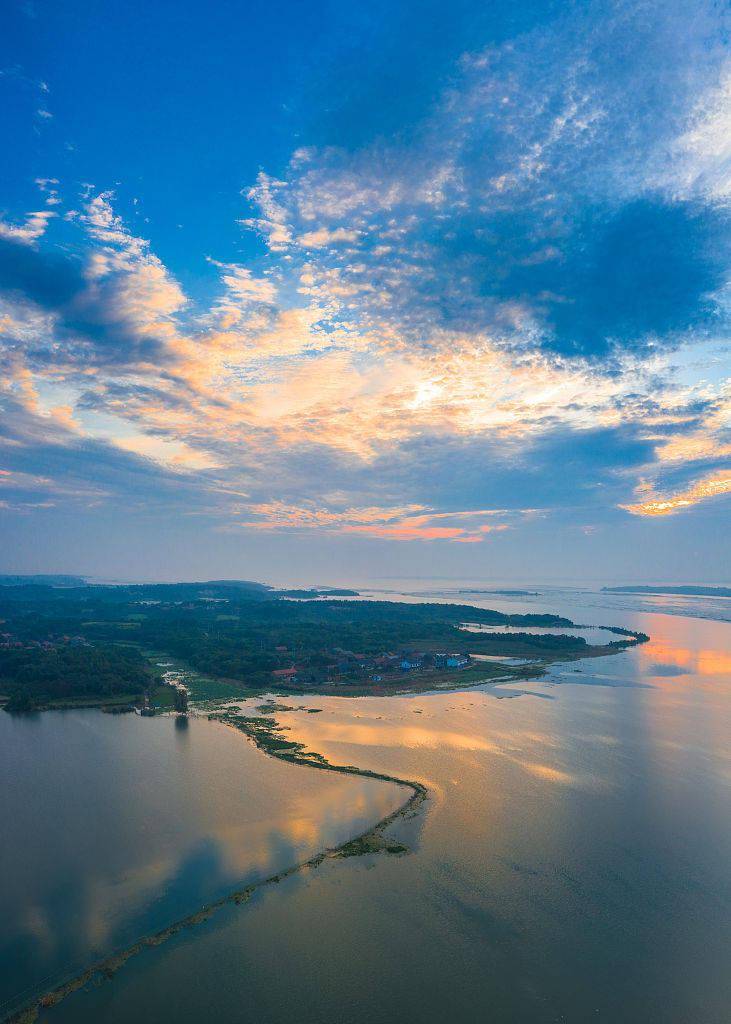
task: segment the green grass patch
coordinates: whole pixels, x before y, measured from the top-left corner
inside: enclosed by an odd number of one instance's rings
[[[166,710],[174,708],[174,703],[175,691],[172,686],[157,686],[152,693],[151,698],[152,702],[155,706]]]

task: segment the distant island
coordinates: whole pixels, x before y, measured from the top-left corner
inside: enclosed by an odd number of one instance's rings
[[[555,614],[512,614],[461,604],[342,600],[358,596],[357,591],[329,589],[275,590],[262,584],[239,581],[212,581],[200,583],[65,586],[19,584],[0,588],[0,697],[9,711],[98,705],[108,710],[178,709],[181,684],[195,680],[193,697],[234,697],[265,693],[310,692],[348,696],[428,690],[540,674],[551,661],[608,654],[648,638],[611,626],[618,639],[599,647],[565,632],[576,624]],[[469,622],[498,628],[471,633],[463,628]],[[505,659],[521,659],[519,665],[506,663]]]
[[[603,587],[601,592],[614,593],[678,596],[722,597],[727,598],[731,597],[731,588],[714,586],[641,586],[629,585],[614,587]]]

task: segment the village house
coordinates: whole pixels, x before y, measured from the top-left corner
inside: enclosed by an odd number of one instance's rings
[[[284,684],[297,684],[297,670],[294,666],[290,668],[286,668],[273,671],[273,677]]]
[[[400,664],[401,669],[404,671],[408,671],[419,670],[423,668],[423,657],[421,654],[413,653],[403,654]]]

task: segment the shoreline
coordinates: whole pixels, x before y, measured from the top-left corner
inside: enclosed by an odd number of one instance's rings
[[[320,753],[306,752],[303,744],[282,740],[276,735],[285,730],[270,718],[242,718],[226,712],[221,714],[205,713],[196,716],[233,728],[247,736],[264,754],[290,763],[392,783],[411,790],[407,799],[394,810],[364,831],[336,846],[320,851],[306,860],[228,894],[157,932],[144,936],[128,947],[110,954],[51,989],[30,998],[18,1009],[3,1017],[0,1024],[34,1024],[42,1011],[56,1006],[68,996],[95,980],[109,980],[134,956],[148,948],[159,946],[179,933],[207,921],[217,912],[227,906],[239,906],[249,901],[257,892],[306,870],[316,868],[326,860],[384,852],[395,856],[410,852],[402,843],[388,841],[383,834],[390,825],[415,813],[428,797],[428,789],[422,783],[352,766],[335,765],[329,762]]]
[[[505,675],[487,674],[473,679],[469,673],[487,672],[486,668],[479,669],[475,664],[449,672],[403,673],[398,679],[398,686],[377,686],[361,684],[297,686],[290,688],[272,682],[255,688],[241,690],[239,681],[217,678],[215,682],[230,689],[230,693],[213,698],[190,696],[200,704],[224,702],[231,703],[269,695],[293,700],[299,697],[377,698],[400,697],[449,692],[485,686],[501,685],[542,679],[553,665],[612,656],[648,642],[650,638],[647,634],[624,631],[616,627],[596,627],[623,634],[625,638],[602,645],[587,644],[585,648],[527,660],[526,664],[518,666],[502,666],[494,662],[495,671],[503,671]],[[178,658],[179,667],[193,676],[199,675],[196,669]]]
[[[501,656],[506,659],[517,658],[525,663],[518,667],[491,663],[491,670],[485,662],[451,670],[431,670],[406,672],[385,676],[379,685],[355,680],[344,683],[323,682],[313,685],[287,687],[271,679],[259,686],[249,688],[241,680],[205,675],[181,659],[161,651],[143,653],[148,660],[164,658],[203,683],[204,688],[212,686],[218,694],[210,698],[192,693],[193,700],[242,700],[269,693],[284,696],[366,697],[403,696],[541,678],[554,663],[608,656],[647,642],[649,638],[646,634],[612,626],[589,627],[571,623],[575,629],[599,628],[618,635],[620,639],[602,644],[589,644],[566,651],[560,650],[533,655],[527,652]],[[45,711],[96,709],[113,714],[139,710],[143,697],[138,693],[104,694],[41,700],[19,713],[41,713]],[[6,710],[11,695],[0,693],[0,710]],[[154,709],[164,712],[169,708],[164,704]]]
[[[613,656],[649,642],[650,638],[647,634],[631,633],[626,638],[601,645],[587,645],[585,649],[557,653],[555,657],[541,657],[518,667],[501,667],[507,674],[487,676],[478,679],[466,678],[461,674],[478,671],[477,667],[473,666],[447,673],[414,673],[410,678],[416,680],[409,686],[409,674],[404,674],[403,685],[399,688],[347,685],[288,688],[274,686],[248,694],[239,694],[239,699],[247,699],[251,696],[271,694],[292,699],[296,697],[336,697],[349,698],[405,696],[437,693],[542,679],[553,665]],[[234,692],[229,699],[234,702],[238,697]],[[619,632],[617,627],[596,627],[604,628]]]

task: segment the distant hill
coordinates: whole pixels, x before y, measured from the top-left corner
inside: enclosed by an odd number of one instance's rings
[[[632,594],[691,596],[720,597],[731,598],[731,588],[724,587],[702,586],[623,586],[619,587],[603,587],[602,592]]]
[[[172,583],[120,583],[90,584],[83,576],[44,574],[0,574],[0,586],[13,587],[87,588],[93,587],[96,592],[106,592],[121,595],[137,595],[148,598],[166,599],[173,596],[189,600],[212,594],[223,594],[230,597],[232,591],[244,591],[252,598],[296,598],[309,599],[359,596],[357,591],[337,588],[277,589],[269,585],[249,580],[226,579]]]
[[[277,589],[269,585],[249,580],[216,580],[170,583],[89,583],[85,578],[67,575],[36,574],[32,575],[0,575],[4,598],[26,601],[45,598],[54,602],[92,598],[113,605],[135,600],[140,603],[235,601],[258,602],[272,602],[280,598],[317,599],[359,596],[357,591],[337,588]],[[17,590],[17,598],[12,595]]]
[[[0,586],[41,586],[64,587],[77,587],[86,585],[85,577],[69,575],[39,574],[25,575],[18,575],[0,574]]]

